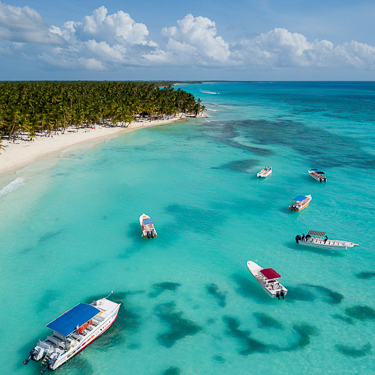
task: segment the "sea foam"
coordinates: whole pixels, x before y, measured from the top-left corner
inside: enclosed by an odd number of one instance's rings
[[[9,183],[9,184],[3,187],[0,191],[0,197],[4,196],[9,193],[15,190],[24,184],[24,179],[21,177],[19,177],[17,178]]]

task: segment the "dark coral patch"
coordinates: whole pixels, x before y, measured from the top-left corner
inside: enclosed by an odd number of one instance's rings
[[[212,167],[212,169],[222,169],[234,171],[239,172],[245,172],[250,169],[255,167],[260,164],[259,160],[249,159],[244,159],[246,160],[241,160],[230,162],[219,167]]]
[[[200,326],[189,320],[182,317],[183,313],[175,311],[175,302],[168,303],[160,304],[155,307],[155,313],[161,320],[169,325],[169,331],[163,334],[158,335],[157,339],[160,344],[168,348],[172,347],[177,341],[182,339],[190,335],[195,335],[203,329]]]
[[[209,284],[211,285],[207,285],[206,288],[207,292],[214,297],[217,301],[219,306],[221,307],[225,307],[226,305],[226,292],[221,292],[219,291],[219,287],[215,284]]]
[[[285,350],[290,351],[304,348],[305,347],[310,344],[310,336],[315,336],[319,334],[319,332],[316,327],[310,325],[306,323],[302,323],[294,325],[293,324],[293,329],[299,334],[300,338],[297,343],[292,345]]]
[[[357,349],[353,347],[344,345],[338,345],[340,344],[335,345],[336,349],[341,353],[349,357],[358,358],[366,356],[366,355],[371,353],[372,346],[370,343],[366,343],[368,344],[363,345],[361,349]]]
[[[239,350],[239,354],[244,355],[248,355],[254,353],[266,353],[270,351],[273,347],[262,343],[261,342],[250,337],[250,331],[244,331],[239,329],[240,324],[238,320],[232,317],[224,316],[223,320],[227,327],[228,328],[227,333],[228,335],[233,337],[240,341],[241,345],[243,346],[243,350]]]
[[[240,324],[238,320],[232,317],[224,316],[223,320],[228,329],[227,334],[237,339],[244,348],[238,352],[242,355],[248,355],[254,353],[284,352],[288,352],[302,349],[310,344],[310,337],[319,334],[318,330],[314,327],[305,323],[296,324],[292,327],[298,335],[299,337],[297,342],[285,348],[282,348],[276,345],[265,344],[257,340],[250,337],[250,331],[243,331],[239,329]]]
[[[355,276],[360,279],[368,279],[375,278],[375,272],[361,272],[355,275]]]
[[[39,302],[38,303],[38,310],[40,311],[44,311],[49,309],[50,308],[50,304],[52,303],[60,297],[61,292],[54,290],[48,289],[50,290],[46,290],[46,291]]]
[[[327,302],[331,304],[340,304],[342,301],[344,297],[341,293],[337,292],[325,287],[317,285],[305,284],[301,284],[303,285],[312,288],[314,288],[319,291],[326,295],[328,297]]]
[[[341,320],[349,324],[353,325],[354,323],[353,319],[349,317],[344,316],[337,314],[331,316],[334,317],[332,318],[339,320]]]
[[[155,290],[147,295],[151,298],[154,298],[158,296],[164,292],[165,291],[176,291],[181,285],[182,284],[171,282],[160,282],[162,283],[157,283],[152,285],[152,288]]]
[[[174,368],[173,366],[169,368],[162,373],[162,375],[177,375],[181,374],[181,370],[179,368],[175,367]]]
[[[298,287],[288,286],[288,294],[286,300],[288,302],[303,301],[307,302],[311,302],[315,300],[315,295],[306,289],[299,286]]]
[[[254,317],[257,319],[259,328],[269,328],[282,329],[284,328],[282,323],[277,320],[269,315],[265,313],[253,313]]]
[[[60,231],[52,231],[47,233],[43,235],[39,238],[38,242],[41,243],[45,242],[57,236],[64,231],[62,230],[58,230]]]
[[[309,157],[311,163],[315,165],[319,165],[323,168],[337,167],[347,165],[364,169],[375,169],[375,157],[364,150],[364,145],[351,137],[342,135],[333,135],[328,130],[320,129],[318,133],[314,127],[307,126],[300,122],[288,120],[273,121],[261,120],[247,120],[235,124],[236,131],[232,130],[231,134],[233,138],[239,135],[254,140],[259,144],[268,146],[273,144],[285,146],[289,147],[301,154]],[[311,143],[303,143],[294,141],[300,134],[302,134],[312,141]],[[313,146],[316,144],[323,144],[327,147],[318,150]],[[348,144],[352,145],[349,152],[346,146]],[[326,155],[335,155],[333,158]]]
[[[225,359],[220,355],[214,355],[212,359],[217,362],[222,364],[225,363]]]
[[[346,314],[353,318],[363,321],[369,321],[367,320],[374,321],[375,319],[375,310],[368,306],[362,306],[359,305],[348,308],[345,309]]]

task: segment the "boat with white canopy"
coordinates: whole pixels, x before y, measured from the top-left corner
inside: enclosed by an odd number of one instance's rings
[[[308,172],[310,176],[311,177],[316,180],[320,182],[327,182],[327,178],[325,172],[322,171],[318,169],[309,169]]]
[[[248,261],[247,266],[249,270],[255,279],[264,290],[273,298],[277,298],[280,300],[281,296],[284,300],[288,291],[283,285],[278,282],[281,277],[276,271],[271,268],[264,269],[253,261]]]
[[[44,340],[39,340],[38,344],[31,350],[27,359],[23,362],[25,365],[31,360],[38,361],[42,359],[42,366],[44,366],[40,373],[42,374],[48,370],[55,370],[82,350],[105,332],[113,323],[117,318],[119,309],[121,304],[110,301],[106,298],[102,298],[89,304],[81,303],[61,315],[46,326],[54,332]]]
[[[289,207],[289,210],[296,211],[300,211],[308,206],[312,199],[312,196],[310,195],[300,195],[294,198],[292,203]]]
[[[139,219],[141,228],[142,228],[142,237],[147,238],[153,238],[157,237],[157,233],[155,229],[153,220],[147,215],[143,213],[140,217]]]
[[[259,172],[257,173],[257,177],[265,178],[272,174],[272,167],[267,166]]]
[[[295,238],[297,244],[308,246],[331,250],[346,250],[355,246],[360,246],[357,244],[352,242],[341,240],[332,240],[328,239],[328,237],[325,232],[309,230],[306,236],[304,235],[297,235]]]

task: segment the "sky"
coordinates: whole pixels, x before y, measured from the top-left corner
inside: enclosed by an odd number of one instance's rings
[[[135,1],[97,0],[66,0],[62,3],[48,0],[20,0],[4,2],[0,1],[0,80],[224,80],[274,81],[279,80],[320,80],[375,81],[375,2],[371,0],[314,0],[184,0]]]

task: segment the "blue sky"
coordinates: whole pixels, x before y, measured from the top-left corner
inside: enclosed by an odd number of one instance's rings
[[[226,0],[184,1],[173,0],[149,1],[142,0],[130,1],[67,0],[59,5],[49,0],[21,0],[0,2],[0,80],[84,80],[88,79],[103,80],[219,80],[375,80],[375,39],[374,26],[375,2],[367,0],[350,1],[326,0],[246,0],[230,1]]]

